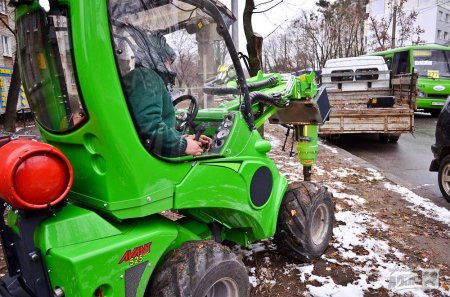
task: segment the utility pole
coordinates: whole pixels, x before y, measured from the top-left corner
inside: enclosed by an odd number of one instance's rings
[[[397,5],[397,0],[393,0],[393,19],[392,30],[391,45],[391,49],[394,49],[395,47],[395,43],[396,29]]]
[[[239,15],[238,4],[238,0],[231,0],[231,6],[233,15],[237,18],[236,22],[232,25],[232,36],[233,42],[238,52],[239,50],[239,30],[238,32],[239,26],[239,21],[238,23]]]

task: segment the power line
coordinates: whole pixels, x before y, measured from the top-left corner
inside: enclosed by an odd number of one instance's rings
[[[291,20],[295,18],[296,16],[297,18],[296,14],[295,16],[293,16],[289,18],[287,18],[278,25],[277,27],[264,37],[265,38],[269,37],[272,34],[286,22]]]
[[[256,7],[261,6],[272,2],[276,0],[270,0],[262,3],[256,4],[255,3],[255,8],[258,8]]]
[[[255,11],[253,12],[254,14],[259,13],[263,13],[268,11],[282,3],[283,3],[284,0],[279,0],[281,1],[271,7],[266,9],[267,10],[259,11]]]
[[[268,37],[276,31],[283,25],[287,22],[295,18],[300,17],[297,14],[290,17],[288,17],[282,21],[281,22],[281,23],[276,26],[270,33],[263,37],[266,38]],[[293,4],[288,1],[283,1],[283,3],[286,7],[288,9],[290,8],[286,5],[289,5],[297,8],[299,6]],[[299,14],[302,10],[303,9],[298,9]],[[269,18],[264,14],[269,21],[270,22]],[[275,24],[271,22],[274,26]]]
[[[450,3],[450,1],[447,1],[445,2],[434,4],[430,6],[422,8],[418,10],[417,11],[418,14],[429,10],[439,6],[440,5],[444,5]]]

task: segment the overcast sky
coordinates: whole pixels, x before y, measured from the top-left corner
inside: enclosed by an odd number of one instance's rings
[[[310,10],[314,8],[316,0],[274,0],[269,3],[258,7],[256,11],[262,11],[270,8],[276,4],[281,3],[264,13],[258,13],[253,15],[252,23],[254,31],[265,37],[271,33],[275,29],[279,26],[281,26],[297,16],[303,10]],[[246,42],[242,22],[242,15],[245,4],[245,0],[238,0],[239,6],[239,28],[240,32],[239,45],[240,51],[246,52],[245,47]],[[231,9],[231,0],[219,0],[224,4]],[[271,0],[255,0],[255,5],[262,3],[268,2]]]

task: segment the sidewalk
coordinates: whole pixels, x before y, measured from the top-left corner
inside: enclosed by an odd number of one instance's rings
[[[336,222],[332,244],[321,259],[311,264],[304,264],[293,261],[278,254],[276,246],[269,240],[252,245],[249,249],[234,248],[242,255],[251,272],[252,296],[394,296],[398,295],[427,296],[450,296],[450,210],[435,205],[425,198],[416,195],[394,176],[385,174],[367,162],[345,151],[326,142],[321,142],[317,165],[313,170],[313,181],[327,186],[334,196],[336,204]],[[266,124],[266,137],[273,144],[272,157],[290,182],[302,180],[302,169],[296,157],[289,157],[289,153],[281,151],[285,130],[281,127]]]

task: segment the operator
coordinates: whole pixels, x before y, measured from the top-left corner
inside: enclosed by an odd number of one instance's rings
[[[141,31],[138,38],[134,38],[137,44],[132,47],[135,58],[135,68],[123,77],[124,91],[133,116],[137,125],[139,134],[147,149],[155,154],[167,157],[177,157],[185,155],[201,155],[205,149],[209,149],[212,143],[212,139],[202,134],[198,141],[194,139],[194,135],[184,135],[175,128],[176,121],[174,108],[171,97],[167,89],[167,85],[174,85],[176,73],[171,70],[171,64],[175,61],[176,55],[172,48],[166,42],[165,37],[160,34],[145,33]]]

